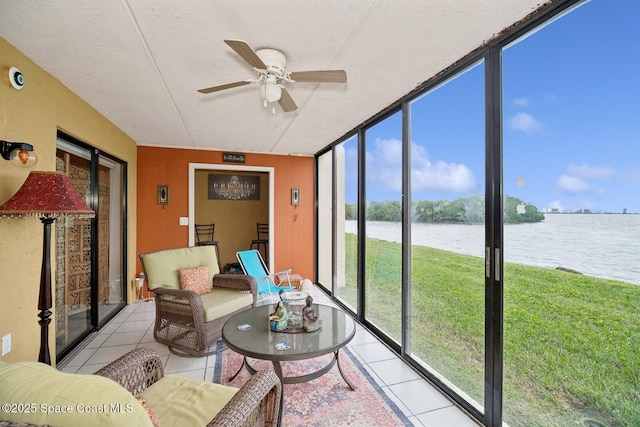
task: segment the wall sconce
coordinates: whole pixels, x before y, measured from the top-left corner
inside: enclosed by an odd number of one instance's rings
[[[157,188],[157,203],[162,206],[170,204],[169,203],[169,186],[167,185],[158,185]]]
[[[300,189],[298,188],[292,188],[291,191],[291,204],[294,206],[298,206],[300,203]]]
[[[30,168],[36,165],[38,159],[36,155],[33,151],[33,146],[30,144],[19,142],[10,142],[1,140],[0,153],[3,159],[10,161],[14,166],[22,168]]]

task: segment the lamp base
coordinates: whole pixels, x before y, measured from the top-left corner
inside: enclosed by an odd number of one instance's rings
[[[52,296],[51,285],[50,250],[51,242],[51,224],[56,220],[52,217],[48,216],[40,217],[40,219],[44,226],[43,243],[43,249],[41,277],[39,292],[38,308],[40,312],[38,316],[40,317],[39,323],[41,327],[41,332],[40,349],[38,361],[50,365],[51,363],[49,348],[49,338],[48,328],[51,321]]]
[[[49,325],[51,321],[51,314],[52,314],[50,310],[42,310],[39,314],[40,319],[38,322],[41,327],[41,345],[38,360],[38,362],[45,363],[51,366],[51,362],[48,343],[49,342],[48,333],[49,329]]]

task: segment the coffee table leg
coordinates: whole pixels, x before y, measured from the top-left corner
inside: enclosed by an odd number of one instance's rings
[[[242,363],[237,372],[230,377],[228,379],[229,382],[233,381],[239,374],[242,370],[245,365],[246,358],[244,356],[243,359]]]
[[[341,375],[344,380],[349,386],[352,390],[353,391],[355,391],[355,387],[346,377],[341,367],[339,357],[339,351],[338,349],[335,353],[335,358],[337,362],[338,368]]]
[[[236,373],[228,379],[229,382],[233,381],[243,369],[243,367],[246,367],[247,371],[252,375],[256,373],[257,371],[251,366],[249,364],[247,360],[246,356],[243,356],[243,361],[240,367]]]
[[[281,384],[280,408],[280,414],[278,418],[278,427],[282,427],[283,411],[284,386],[284,385],[282,369],[279,361],[272,361],[273,367],[274,367],[274,371],[280,380]]]

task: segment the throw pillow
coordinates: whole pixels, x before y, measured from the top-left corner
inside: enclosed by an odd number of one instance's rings
[[[211,292],[211,288],[209,284],[208,275],[208,267],[205,265],[197,267],[185,268],[179,269],[179,280],[181,289],[193,291],[201,295]]]

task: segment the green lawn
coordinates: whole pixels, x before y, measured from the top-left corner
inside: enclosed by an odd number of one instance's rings
[[[505,263],[504,282],[504,421],[512,426],[597,426],[592,419],[606,426],[640,426],[640,286],[554,270]],[[483,402],[484,336],[484,260],[479,258],[415,245],[412,249],[412,353],[479,402]],[[367,245],[366,316],[396,340],[400,341],[400,244],[368,238]],[[347,301],[355,301],[355,280],[348,280],[349,285],[339,293]],[[356,260],[353,253],[355,235],[347,234],[347,260]],[[347,262],[347,277],[355,278],[355,264]]]

